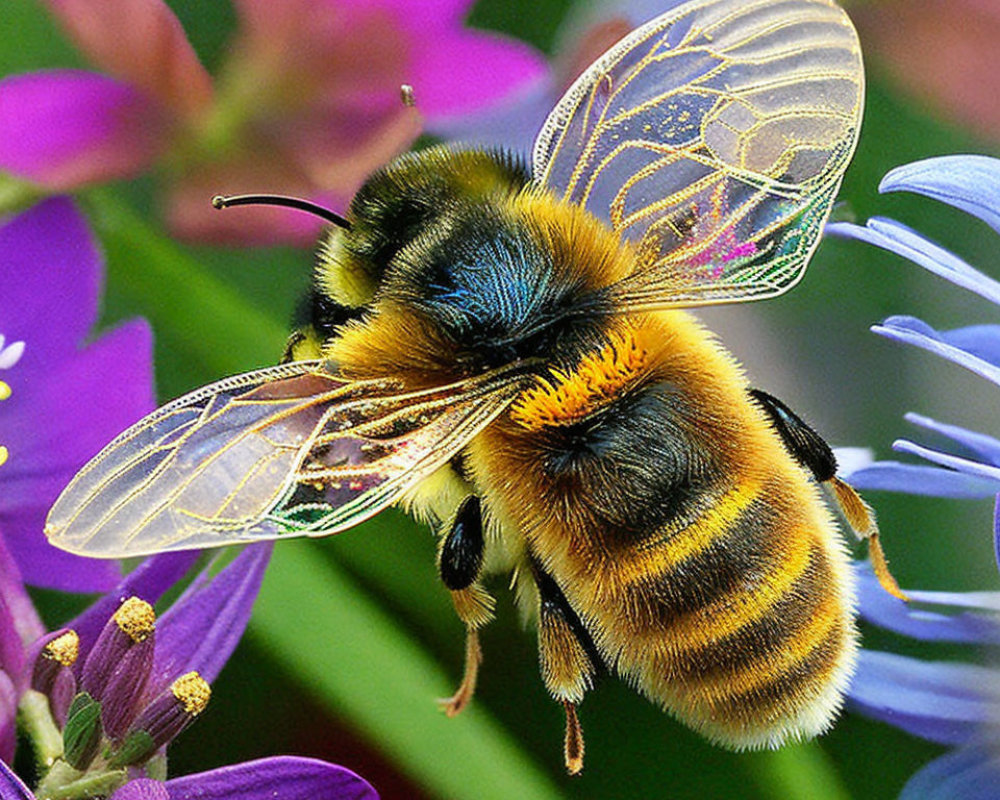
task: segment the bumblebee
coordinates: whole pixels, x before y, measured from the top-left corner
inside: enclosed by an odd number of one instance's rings
[[[565,762],[570,773],[583,768],[583,738],[576,710],[599,673],[611,672],[712,741],[734,749],[772,747],[828,729],[841,704],[859,646],[847,551],[820,490],[827,487],[856,533],[869,539],[885,587],[902,596],[881,559],[872,512],[836,474],[834,455],[822,439],[778,399],[750,386],[737,362],[684,308],[778,296],[802,278],[855,146],[864,98],[859,43],[847,15],[830,0],[689,0],[631,32],[582,74],[555,107],[537,138],[530,169],[506,153],[436,147],[402,156],[371,177],[324,237],[303,323],[290,338],[283,364],[219,381],[171,402],[118,437],[75,477],[50,512],[46,532],[52,544],[83,555],[114,557],[338,533],[397,503],[439,531],[438,571],[467,630],[466,676],[444,710],[455,715],[472,697],[481,655],[477,631],[492,617],[494,601],[483,584],[488,573],[511,572],[517,600],[537,621],[541,677],[566,714]]]

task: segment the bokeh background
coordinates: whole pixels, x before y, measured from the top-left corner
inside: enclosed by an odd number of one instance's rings
[[[562,768],[563,716],[539,680],[534,634],[523,629],[502,579],[491,584],[498,597],[498,619],[482,633],[485,660],[475,704],[456,720],[445,720],[433,700],[451,693],[461,674],[464,634],[434,567],[435,542],[429,531],[392,511],[333,539],[277,546],[249,632],[215,686],[211,707],[170,751],[171,774],[182,774],[277,752],[312,755],[349,766],[371,781],[384,797],[447,798],[892,798],[909,776],[943,749],[848,712],[821,741],[765,754],[734,754],[713,748],[613,679],[605,680],[580,708],[587,749],[585,774],[569,780]],[[714,309],[704,315],[743,362],[756,385],[782,398],[838,446],[866,446],[885,459],[895,438],[908,433],[902,414],[911,410],[995,434],[999,397],[978,380],[940,359],[878,339],[867,328],[890,314],[914,314],[941,328],[991,321],[989,306],[906,263],[854,241],[824,241],[801,285],[783,298],[743,307]],[[877,195],[877,182],[890,167],[927,156],[964,152],[1000,155],[1000,10],[987,0],[900,0],[849,4],[859,23],[868,66],[868,100],[858,152],[844,182],[837,216],[860,220],[879,213],[904,220],[997,278],[1000,272],[996,235],[982,223],[927,199]],[[153,323],[157,390],[162,401],[227,374],[260,367],[277,360],[296,303],[312,275],[309,248],[190,246],[174,241],[158,221],[152,179],[142,178],[82,191],[79,200],[104,248],[108,271],[102,326],[141,314]],[[904,588],[999,589],[992,553],[991,504],[872,494],[895,574]],[[0,7],[0,75],[47,67],[86,66],[35,0],[2,0]],[[575,10],[572,0],[479,0],[467,24],[510,34],[554,55],[560,23]],[[237,19],[227,0],[168,0],[209,71],[221,62]],[[909,642],[865,628],[865,644],[933,659],[953,657],[957,651]],[[36,594],[51,619],[59,620],[76,601],[51,593]]]

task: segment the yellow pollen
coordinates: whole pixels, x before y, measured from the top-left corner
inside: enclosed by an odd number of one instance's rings
[[[5,381],[0,381],[0,401],[8,399],[12,393],[11,387]]]
[[[70,667],[76,662],[79,652],[79,638],[76,632],[72,630],[68,630],[48,643],[42,651],[43,657],[56,661],[63,666]]]
[[[171,691],[177,700],[183,704],[185,712],[193,716],[200,714],[208,704],[211,694],[211,689],[208,683],[201,677],[197,671],[192,671],[177,678],[171,685]]]
[[[535,431],[548,427],[569,424],[582,418],[611,401],[642,372],[648,361],[648,353],[639,340],[639,332],[632,325],[608,335],[607,342],[600,350],[585,355],[572,372],[566,373],[559,370],[552,370],[549,378],[538,377],[535,386],[525,391],[513,405],[510,416],[517,423],[528,430]]]
[[[0,445],[0,465],[2,465],[8,460],[9,454],[8,449],[4,446]]]
[[[114,614],[114,619],[120,630],[130,637],[136,643],[144,641],[153,631],[155,627],[155,613],[151,605],[137,597],[133,596],[126,600]]]

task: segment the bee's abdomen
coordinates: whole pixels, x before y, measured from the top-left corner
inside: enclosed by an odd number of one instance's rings
[[[805,486],[786,486],[780,474],[763,481],[746,478],[732,485],[719,503],[677,531],[650,538],[642,549],[620,559],[614,571],[622,578],[618,588],[622,602],[615,611],[608,605],[592,608],[599,641],[620,672],[701,732],[729,746],[748,747],[776,744],[786,738],[812,735],[827,726],[836,710],[855,647],[851,605],[845,590],[841,555],[830,541],[836,533]]]

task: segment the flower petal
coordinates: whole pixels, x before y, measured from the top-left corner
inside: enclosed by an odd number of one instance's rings
[[[944,467],[978,477],[994,480],[1000,482],[1000,468],[946,453],[902,439],[893,442],[893,449],[912,454],[930,461]]]
[[[982,155],[953,155],[926,159],[910,163],[891,170],[885,175],[879,185],[879,192],[909,191],[933,198],[960,209],[985,221],[996,231],[1000,233],[1000,160]]]
[[[154,605],[163,594],[186,574],[201,554],[197,551],[184,551],[162,554],[149,558],[128,575],[112,590],[98,600],[85,611],[65,626],[76,631],[80,641],[79,652],[75,672],[79,672],[104,626],[118,608],[128,597],[135,596]]]
[[[378,795],[366,781],[346,768],[309,758],[283,756],[252,761],[170,780],[166,784],[171,800],[185,800],[196,797],[210,797],[214,800],[272,800],[276,797],[286,800],[311,800],[318,798],[361,800],[378,800]]]
[[[826,234],[857,239],[877,246],[899,255],[932,272],[995,303],[1000,304],[1000,283],[988,277],[945,249],[935,244],[907,226],[889,219],[875,217],[870,219],[864,227],[845,222],[829,223],[824,230]]]
[[[23,585],[18,567],[5,545],[2,533],[0,533],[0,599],[11,612],[13,626],[22,642],[28,643],[43,635],[46,629]]]
[[[166,3],[156,0],[44,0],[47,5],[79,48],[99,67],[122,80],[126,80],[180,114],[192,116],[204,110],[211,103],[212,93],[211,78],[199,61],[179,22]]]
[[[10,456],[4,467],[3,492],[0,496],[0,526],[27,584],[71,591],[105,591],[116,584],[121,576],[116,562],[87,560],[61,551],[48,544],[42,533],[48,509],[74,474],[112,438],[155,406],[152,394],[152,339],[147,323],[136,320],[110,332],[80,351],[58,357],[46,353],[42,347],[28,348],[11,395],[0,407],[0,419]],[[49,311],[58,320],[58,306]]]
[[[991,497],[1000,492],[1000,483],[994,480],[924,465],[909,464],[893,461],[881,461],[852,473],[850,477],[851,484],[857,489],[894,491],[926,496],[971,499]]]
[[[170,800],[170,794],[163,782],[145,778],[130,781],[112,794],[110,800]]]
[[[1000,385],[1000,368],[947,342],[943,335],[926,323],[914,317],[904,316],[894,316],[887,319],[880,325],[873,325],[871,331],[890,339],[919,347],[959,365],[995,383]]]
[[[974,431],[958,426],[939,422],[928,417],[911,412],[903,416],[907,421],[948,438],[955,442],[971,454],[977,455],[981,460],[1000,467],[1000,441],[991,436]]]
[[[199,580],[163,615],[158,626],[152,686],[164,686],[183,673],[195,670],[209,683],[216,678],[239,641],[249,619],[272,549],[271,543],[249,546],[206,585]]]
[[[904,787],[899,800],[986,800],[996,800],[1000,783],[1000,761],[995,746],[987,744],[963,747],[933,760],[912,776]]]
[[[103,277],[103,269],[97,245],[83,217],[68,198],[56,197],[44,201],[24,212],[7,220],[0,228],[0,251],[5,255],[0,261],[0,332],[10,341],[31,341],[17,365],[48,369],[53,359],[62,359],[74,351],[96,322]],[[34,349],[40,350],[38,357],[31,354]]]
[[[859,655],[858,668],[848,693],[848,707],[867,716],[886,722],[914,735],[944,744],[959,744],[969,741],[982,731],[982,726],[995,721],[997,698],[994,694],[997,675],[994,670],[967,663],[926,662],[886,652],[862,650]]]
[[[0,800],[34,800],[34,795],[14,773],[5,762],[10,759],[3,757],[0,760]]]
[[[0,167],[17,176],[39,184],[52,191],[65,191],[85,184],[132,176],[152,162],[163,146],[165,127],[161,114],[147,98],[132,87],[98,74],[72,70],[58,70],[15,75],[0,81]]]
[[[16,745],[16,730],[17,710],[19,694],[12,680],[4,671],[0,670],[0,767],[4,766],[3,762],[12,762]],[[9,797],[17,797],[20,795],[4,793],[10,790],[10,786],[4,788],[5,776],[0,769],[0,800],[5,800]]]
[[[417,107],[430,120],[466,113],[498,102],[520,88],[542,79],[546,72],[545,62],[541,55],[527,44],[495,34],[460,30],[431,37],[417,28],[414,32],[414,48],[411,64],[412,79],[407,79],[414,87]]]
[[[889,595],[879,584],[870,566],[866,563],[856,565],[859,608],[864,619],[878,626],[923,641],[944,641],[960,643],[1000,644],[1000,623],[995,616],[981,613],[942,613],[923,606],[936,605],[942,608],[955,607],[962,603],[964,607],[989,611],[1000,611],[1000,593],[972,593],[966,598],[957,593],[909,592],[911,602],[907,603]]]

